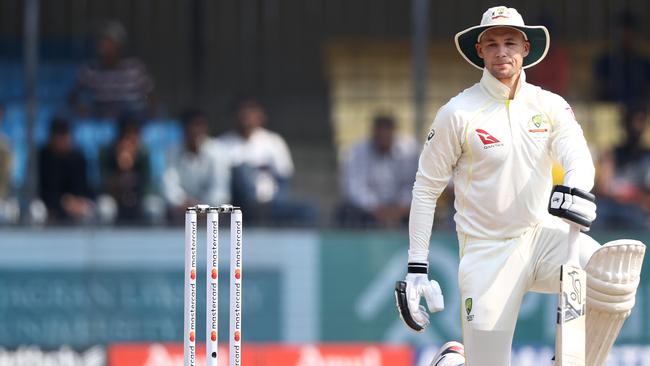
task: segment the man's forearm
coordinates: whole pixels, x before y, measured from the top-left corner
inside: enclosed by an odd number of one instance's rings
[[[428,253],[429,243],[437,199],[437,195],[432,190],[420,187],[415,187],[413,191],[413,197],[410,210],[409,225],[409,262],[428,262]]]

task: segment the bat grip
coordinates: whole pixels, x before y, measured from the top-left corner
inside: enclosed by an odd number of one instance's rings
[[[574,225],[570,225],[570,228],[568,236],[568,263],[581,268],[580,261],[580,251],[579,240],[580,230],[578,226]]]

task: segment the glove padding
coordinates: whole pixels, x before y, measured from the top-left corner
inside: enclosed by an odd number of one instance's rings
[[[572,188],[561,185],[557,185],[553,187],[549,201],[548,212],[553,215],[561,218],[575,224],[579,225],[583,231],[588,231],[592,223],[596,217],[596,212],[595,195],[577,188]]]
[[[405,280],[396,282],[395,290],[396,304],[400,317],[409,328],[419,332],[423,331],[429,324],[429,315],[425,307],[420,304],[421,297],[424,296],[430,313],[436,312],[444,309],[444,299],[439,284],[433,280],[429,280],[426,273],[408,273]]]

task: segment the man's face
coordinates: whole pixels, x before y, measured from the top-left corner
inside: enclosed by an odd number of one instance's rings
[[[264,125],[266,121],[266,114],[263,108],[259,104],[255,103],[246,103],[238,110],[236,117],[236,127],[239,132],[247,137],[253,131],[257,128]]]
[[[114,62],[119,59],[121,46],[120,43],[108,37],[100,37],[97,41],[96,47],[96,51],[99,58],[105,63],[110,63]]]
[[[201,144],[208,135],[208,120],[203,117],[195,117],[194,119],[186,123],[184,132],[185,134],[186,145],[189,150],[196,152]]]
[[[635,143],[639,143],[640,142],[646,128],[648,116],[646,110],[639,110],[632,114],[629,121],[625,121],[625,127],[627,135],[628,141]]]
[[[379,125],[374,127],[373,135],[375,146],[380,152],[384,153],[390,151],[393,143],[394,137],[395,127],[391,125]]]
[[[68,133],[56,133],[51,135],[50,139],[50,143],[53,150],[57,153],[63,154],[72,151],[73,147],[72,136]]]
[[[476,45],[476,49],[479,56],[483,59],[486,69],[496,78],[502,81],[508,81],[518,76],[522,68],[524,58],[528,55],[530,48],[530,43],[525,40],[523,34],[515,29],[504,27],[495,27],[487,30]]]

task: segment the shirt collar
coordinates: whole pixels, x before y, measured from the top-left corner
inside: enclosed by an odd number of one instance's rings
[[[481,87],[492,97],[499,100],[505,100],[509,99],[510,88],[505,85],[497,79],[484,67],[482,77],[480,81]],[[518,83],[516,88],[515,97],[519,94],[520,90],[526,79],[524,70],[522,69]]]

